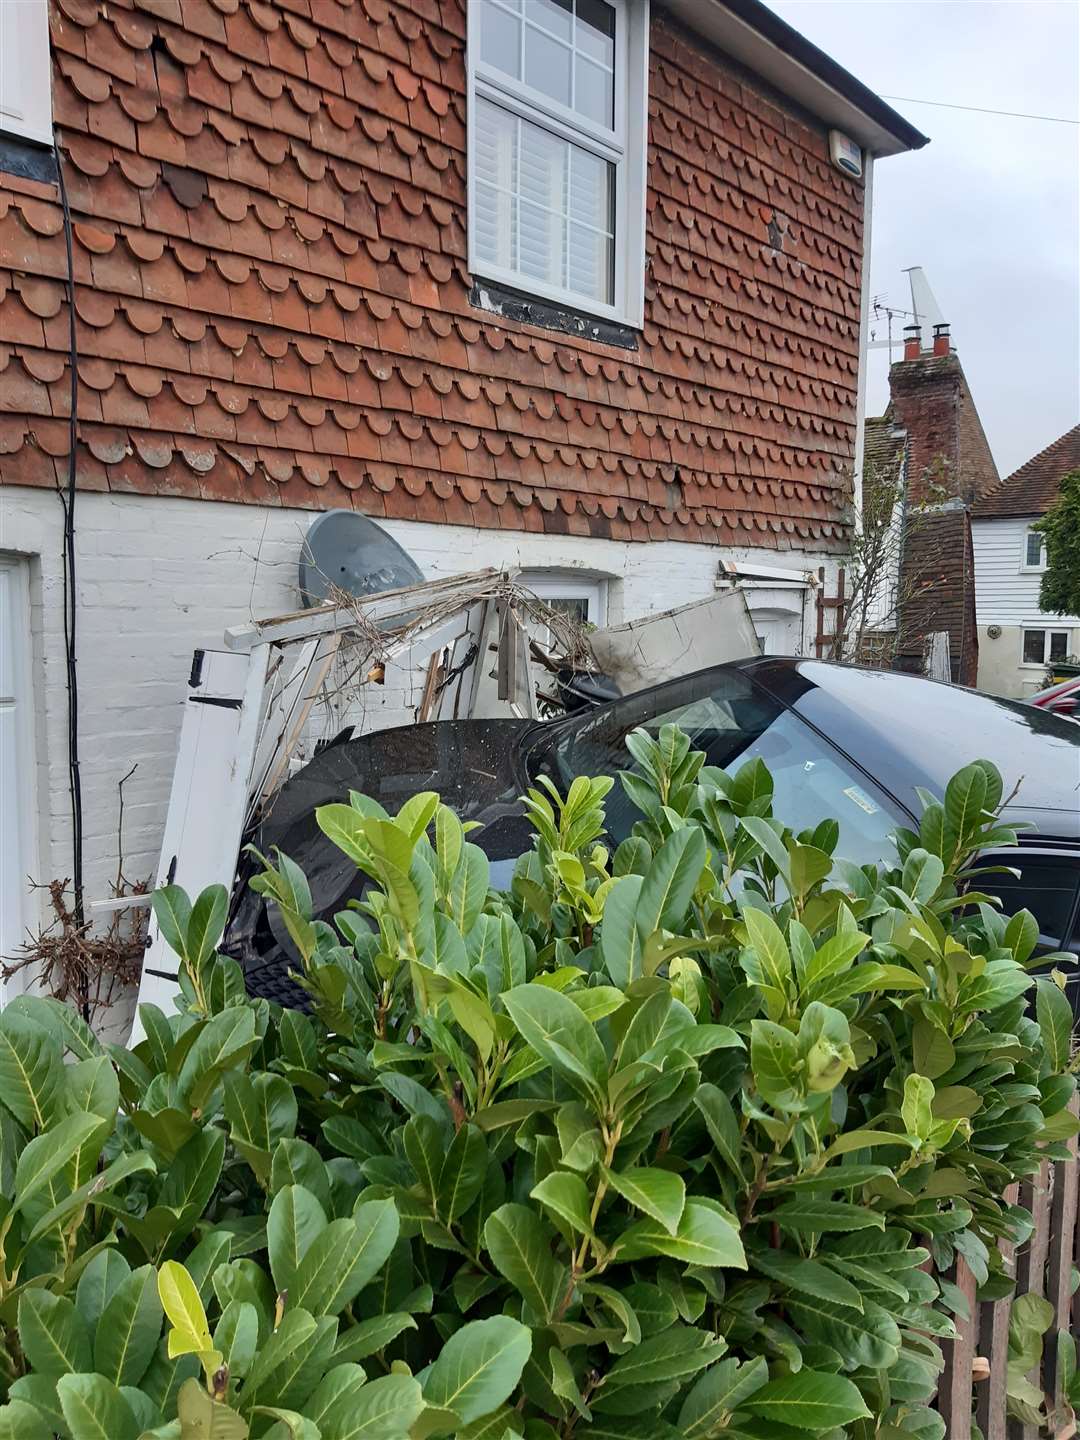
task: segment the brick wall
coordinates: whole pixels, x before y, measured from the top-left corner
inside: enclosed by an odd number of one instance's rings
[[[920,669],[928,633],[948,630],[953,678],[961,684],[975,685],[978,661],[978,638],[975,621],[975,588],[970,509],[975,500],[998,484],[998,473],[960,361],[954,350],[940,356],[929,352],[893,365],[890,371],[890,413],[896,425],[906,432],[908,528],[900,566],[901,617],[898,656],[903,667]]]
[[[958,355],[954,351],[942,357],[925,352],[919,358],[894,364],[890,371],[891,412],[897,425],[908,431],[908,496],[912,504],[957,497],[969,506],[999,482],[997,469]]]

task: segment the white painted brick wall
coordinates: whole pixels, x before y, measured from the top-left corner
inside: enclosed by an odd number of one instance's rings
[[[78,644],[86,889],[89,900],[106,894],[117,865],[117,784],[135,761],[139,767],[125,787],[124,868],[129,880],[152,876],[156,866],[192,652],[196,647],[221,648],[224,628],[298,607],[297,562],[312,512],[166,498],[80,493],[77,506]],[[430,579],[495,565],[582,570],[609,578],[609,624],[711,595],[722,551],[710,547],[672,542],[637,544],[398,522],[384,523]],[[71,831],[66,758],[66,692],[62,624],[62,508],[52,492],[5,486],[0,489],[0,550],[30,559],[39,849],[30,872],[40,881],[69,875]],[[816,568],[824,557],[786,552],[775,560],[785,568]],[[769,564],[770,551],[727,551],[724,558]]]

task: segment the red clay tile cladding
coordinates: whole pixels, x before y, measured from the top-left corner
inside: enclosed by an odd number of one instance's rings
[[[636,352],[552,333],[472,308],[466,267],[464,5],[374,0],[110,0],[53,0],[54,102],[73,214],[80,381],[80,480],[89,487],[324,508],[343,504],[384,516],[609,536],[827,550],[842,547],[854,435],[863,191],[828,165],[824,131],[721,56],[701,49],[655,6],[651,48],[646,317]],[[46,190],[4,185],[0,175],[0,478],[7,483],[53,486],[66,465],[67,351],[66,267],[60,203]]]

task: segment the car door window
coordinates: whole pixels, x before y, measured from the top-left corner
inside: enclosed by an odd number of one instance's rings
[[[531,773],[547,772],[564,791],[576,775],[612,775],[631,766],[624,737],[638,726],[656,735],[664,724],[677,723],[690,737],[692,747],[706,752],[706,763],[733,773],[748,760],[760,756],[773,774],[776,786],[774,813],[795,831],[811,828],[824,818],[833,817],[840,823],[839,856],[860,863],[895,863],[896,855],[890,836],[909,819],[849,762],[798,717],[761,690],[739,671],[708,671],[621,701],[591,715],[560,724],[531,747],[525,759]],[[619,785],[606,800],[609,835],[617,842],[629,834],[637,814]]]
[[[978,878],[979,889],[1000,898],[1003,914],[1010,915],[1027,908],[1035,916],[1043,943],[1055,947],[1068,944],[1080,952],[1080,944],[1071,925],[1080,885],[1080,857],[1028,854],[1013,852],[986,857],[985,863],[994,866],[1007,866],[1018,873],[1004,873]]]

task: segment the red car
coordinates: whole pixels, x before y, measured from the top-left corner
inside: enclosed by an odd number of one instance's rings
[[[1080,676],[1074,676],[1045,689],[1031,696],[1029,703],[1037,707],[1074,720],[1080,720]]]

